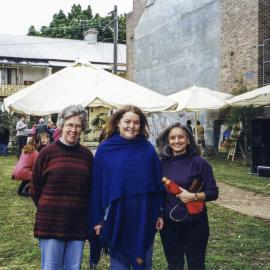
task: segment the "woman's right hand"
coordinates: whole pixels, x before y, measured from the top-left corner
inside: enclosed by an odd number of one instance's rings
[[[94,226],[94,229],[97,236],[99,236],[102,228],[102,225],[99,224],[99,225]]]
[[[176,197],[180,199],[183,203],[187,203],[193,201],[194,199],[195,194],[190,192],[187,190],[183,188],[182,187],[182,192],[176,195]]]

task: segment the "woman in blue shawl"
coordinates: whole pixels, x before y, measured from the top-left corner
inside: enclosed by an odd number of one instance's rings
[[[152,258],[153,244],[156,231],[162,229],[163,221],[161,217],[162,205],[161,193],[163,189],[161,181],[161,175],[160,162],[154,148],[148,140],[148,125],[146,117],[140,109],[134,106],[128,105],[113,114],[106,126],[104,134],[105,138],[98,148],[95,157],[93,167],[93,175],[90,202],[90,232],[94,229],[97,235],[100,235],[104,245],[108,247],[111,260],[111,270],[142,269],[147,270],[152,269]]]

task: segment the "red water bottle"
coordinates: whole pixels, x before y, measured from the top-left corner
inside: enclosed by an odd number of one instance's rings
[[[182,190],[178,184],[177,185],[174,181],[167,179],[169,178],[164,177],[163,176],[162,181],[166,188],[171,194],[176,195],[181,193],[182,191]]]
[[[201,213],[204,207],[205,203],[202,201],[192,201],[184,204],[186,205],[189,214],[191,215],[195,215]],[[162,180],[163,183],[169,192],[174,195],[180,194],[182,191],[181,187],[173,181],[165,177],[163,177]]]

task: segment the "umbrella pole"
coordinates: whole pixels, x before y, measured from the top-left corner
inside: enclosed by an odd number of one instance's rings
[[[198,137],[197,130],[196,125],[197,127],[197,121],[199,117],[199,112],[195,112],[195,140],[197,144],[198,142]]]

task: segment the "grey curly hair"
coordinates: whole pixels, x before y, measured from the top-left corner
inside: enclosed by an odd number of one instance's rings
[[[70,105],[63,109],[63,110],[59,117],[58,122],[58,127],[62,130],[65,123],[68,118],[75,116],[79,116],[80,119],[82,124],[82,129],[85,130],[87,126],[87,112],[82,105]]]

